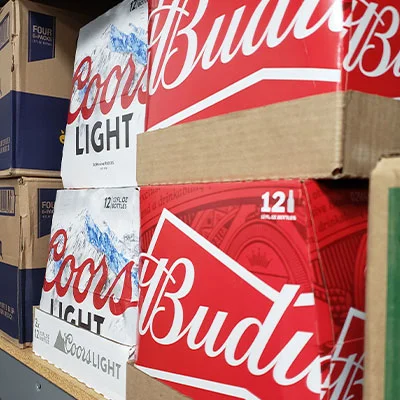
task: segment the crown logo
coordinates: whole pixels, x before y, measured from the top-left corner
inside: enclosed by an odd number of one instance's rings
[[[262,251],[259,247],[257,251],[253,250],[251,253],[251,255],[247,257],[249,262],[250,262],[251,266],[256,267],[261,267],[268,268],[269,264],[271,263],[272,259],[268,258],[265,252],[260,252]]]

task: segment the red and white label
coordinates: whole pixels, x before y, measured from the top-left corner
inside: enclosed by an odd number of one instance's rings
[[[330,362],[330,370],[328,375],[322,385],[321,399],[340,400],[362,399],[363,382],[364,374],[364,342],[363,337],[360,338],[359,333],[364,331],[365,313],[355,309],[351,308],[348,313],[346,320],[336,344]]]
[[[368,204],[368,191],[364,182],[324,182],[291,180],[252,182],[176,185],[141,188],[141,239],[142,253],[140,261],[139,330],[137,364],[140,369],[193,399],[287,399],[362,400],[364,343],[365,252]]]
[[[207,0],[153,0],[149,2],[150,15],[147,129],[158,129],[178,123],[312,95],[340,90],[357,90],[395,98],[400,96],[398,81],[400,74],[400,14],[398,2],[394,0],[305,0],[300,2],[285,0],[233,0],[229,1]]]
[[[117,188],[113,189],[58,190],[55,206],[46,272],[40,304],[41,310],[69,323],[116,342],[130,346],[135,345],[137,336],[134,327],[137,323],[138,305],[139,214],[139,191],[134,188]]]
[[[274,398],[296,399],[300,398],[319,399],[321,388],[320,359],[315,335],[316,319],[313,294],[304,291],[301,285],[287,284],[282,286],[280,290],[268,285],[228,256],[168,211],[164,209],[147,253],[143,260],[140,282],[141,291],[140,295],[139,342],[137,364],[140,369],[172,385],[180,384],[179,390],[191,397],[209,399],[211,394],[246,399],[265,398],[265,387]],[[171,241],[180,243],[179,249],[169,245]],[[213,296],[222,290],[224,296]]]

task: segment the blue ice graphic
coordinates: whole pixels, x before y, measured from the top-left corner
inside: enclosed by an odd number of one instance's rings
[[[135,61],[143,65],[147,65],[147,44],[139,38],[139,35],[133,32],[128,34],[122,32],[115,26],[111,24],[110,41],[111,50],[115,52],[122,53],[131,53],[135,56]]]
[[[103,232],[94,222],[92,218],[88,215],[86,215],[85,220],[85,224],[86,232],[89,243],[97,249],[97,250],[105,255],[110,269],[117,275],[129,261],[126,257],[117,250],[113,243],[115,236],[107,226],[106,232]],[[132,271],[132,277],[134,282],[137,287],[138,285],[138,275],[136,269]]]
[[[54,268],[57,273],[58,273],[59,269],[60,270],[63,260],[62,258],[62,260],[55,262],[55,268]]]

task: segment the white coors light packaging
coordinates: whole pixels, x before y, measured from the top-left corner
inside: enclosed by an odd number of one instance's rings
[[[148,6],[145,0],[126,0],[81,29],[76,52],[72,94],[66,132],[61,172],[65,188],[116,187],[127,186],[136,186],[136,135],[144,132],[146,95]]]
[[[135,328],[137,319],[139,236],[139,190],[134,188],[114,188],[108,189],[65,190],[57,192],[49,250],[49,254],[40,307],[41,310],[67,322],[119,343],[130,346],[136,344]]]

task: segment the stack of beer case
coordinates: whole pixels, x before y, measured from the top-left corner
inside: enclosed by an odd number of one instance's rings
[[[252,0],[184,2],[153,0],[148,4],[149,30],[147,35],[147,3],[126,1],[82,30],[78,46],[62,167],[63,184],[68,189],[57,194],[49,257],[40,308],[36,312],[34,351],[109,398],[149,399],[166,398],[221,399],[225,398],[262,399],[361,399],[363,378],[368,186],[370,172],[382,153],[400,151],[397,71],[399,44],[396,2],[387,0],[376,3],[339,1],[267,2]]]
[[[136,159],[136,134],[144,131],[145,115],[145,82],[147,63],[147,40],[148,12],[147,2],[125,0],[81,29],[77,46],[72,84],[73,88],[68,116],[61,171],[64,190],[57,193],[49,247],[49,253],[40,306],[35,312],[35,320],[33,349],[35,353],[110,399],[124,399],[126,395],[126,376],[127,362],[136,345],[136,328],[138,311],[139,213],[139,191],[137,187],[135,171]]]
[[[70,78],[72,74],[76,40],[83,16],[24,0],[10,1],[0,8],[0,228],[0,335],[21,348],[31,345],[33,331],[32,306],[39,304],[46,266],[48,244],[56,192],[62,185],[59,178],[65,126],[70,94]]]
[[[360,2],[305,1],[301,2],[218,1],[181,3],[153,0],[150,5],[148,89],[146,129],[152,131],[138,137],[137,181],[141,189],[141,252],[138,339],[135,363],[128,366],[128,399],[184,398],[201,399],[362,399],[364,364],[365,283],[368,203],[368,177],[382,153],[400,152],[400,119],[398,61],[400,48],[399,7],[396,1]]]

